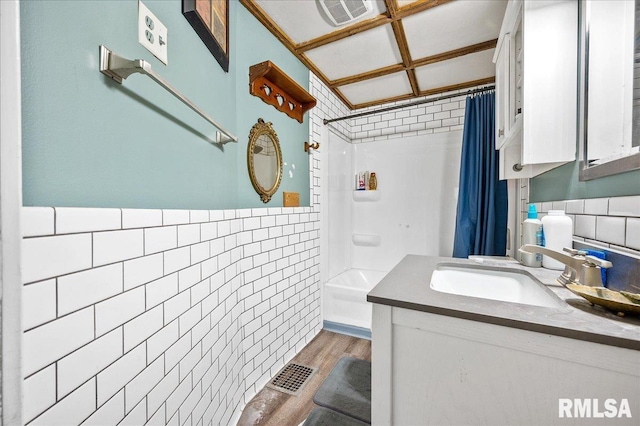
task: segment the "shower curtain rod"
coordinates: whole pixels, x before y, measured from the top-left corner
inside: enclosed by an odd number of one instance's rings
[[[376,110],[369,111],[345,116],[331,119],[323,119],[324,126],[330,123],[352,118],[356,118],[394,110],[419,105],[426,103],[430,103],[446,99],[462,96],[470,95],[496,89],[494,85],[485,86],[485,87],[469,90],[465,93],[458,93],[445,95],[421,100],[409,103],[392,106]]]

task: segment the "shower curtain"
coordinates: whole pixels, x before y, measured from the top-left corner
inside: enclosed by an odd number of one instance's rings
[[[491,92],[466,98],[462,151],[453,256],[463,258],[473,255],[498,255],[502,256],[506,254],[507,206],[507,181],[499,181],[499,152],[495,150],[495,93]]]

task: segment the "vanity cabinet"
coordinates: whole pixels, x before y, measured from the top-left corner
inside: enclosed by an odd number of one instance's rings
[[[640,403],[640,324],[620,320],[615,315],[593,308],[555,281],[560,271],[523,267],[499,260],[483,259],[482,266],[470,260],[408,255],[385,276],[366,296],[372,304],[372,425],[554,425],[558,426],[604,424],[637,426]],[[511,299],[504,288],[493,293],[491,281],[475,280],[472,274],[452,275],[449,288],[433,278],[435,271],[444,272],[447,268],[480,272],[486,279],[495,273],[495,278],[507,271],[522,273],[546,286],[541,299],[533,296],[538,285],[521,287],[518,298]],[[558,414],[568,402],[579,404],[593,404],[593,421],[574,415]],[[615,401],[617,417],[605,419],[603,414],[605,401]],[[628,406],[628,415],[617,411],[624,403]]]
[[[526,0],[509,2],[501,29],[494,60],[496,67],[496,149],[500,149],[500,179],[532,177],[576,159],[577,75],[577,3],[573,1],[552,1]]]

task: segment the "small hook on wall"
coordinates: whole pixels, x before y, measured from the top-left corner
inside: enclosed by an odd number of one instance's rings
[[[314,143],[305,142],[304,145],[304,150],[305,152],[309,152],[309,149],[313,149],[316,150],[318,149],[320,145],[318,142]]]

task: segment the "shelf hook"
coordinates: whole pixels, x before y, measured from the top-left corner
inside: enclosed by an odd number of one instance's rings
[[[314,143],[305,142],[304,145],[304,150],[305,152],[309,152],[309,149],[313,149],[316,150],[318,149],[320,145],[318,142]]]

